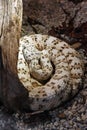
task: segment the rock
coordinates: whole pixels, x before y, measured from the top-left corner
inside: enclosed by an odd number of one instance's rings
[[[59,115],[58,113],[58,117],[61,119],[66,119],[66,115],[64,113],[60,113]]]
[[[87,113],[85,114],[82,113],[81,115],[81,119],[84,121],[87,120]]]
[[[79,49],[77,48],[81,47],[82,44],[79,42],[75,43],[71,46],[75,49]]]
[[[25,20],[28,24],[28,26],[31,26],[29,30],[28,28],[30,35],[31,33],[31,29],[34,33],[38,33],[47,34],[61,38],[69,43],[73,41],[83,43],[84,43],[86,47],[87,45],[86,46],[87,40],[87,5],[87,1],[85,0],[84,1],[80,0],[79,1],[75,0],[61,0],[63,1],[57,0],[53,0],[55,1],[49,0],[37,0],[23,0],[24,6],[23,23]],[[78,45],[79,47],[81,46],[79,45]],[[26,16],[26,20],[25,18]]]
[[[56,122],[58,121],[54,122],[54,126],[58,127],[56,126],[58,126],[58,122]]]

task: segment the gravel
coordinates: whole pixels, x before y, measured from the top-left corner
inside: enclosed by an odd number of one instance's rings
[[[34,114],[30,115],[29,113],[20,113],[22,114],[16,113],[12,114],[8,114],[3,106],[0,107],[0,130],[87,130],[87,69],[86,67],[85,72],[84,85],[82,90],[71,100],[65,103],[61,106],[60,107],[53,110],[38,114]],[[87,58],[85,55],[84,59],[86,66],[87,64]],[[83,54],[84,50],[81,49],[79,52]]]

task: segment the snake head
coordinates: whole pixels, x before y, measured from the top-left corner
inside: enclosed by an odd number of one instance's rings
[[[36,50],[38,49],[34,47],[36,46],[30,44],[26,45],[26,43],[23,47],[22,51],[23,53],[24,58],[29,65],[30,63],[30,62],[34,61],[36,58],[36,60],[40,58],[40,51]]]

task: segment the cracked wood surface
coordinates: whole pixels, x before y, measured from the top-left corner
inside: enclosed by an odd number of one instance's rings
[[[2,52],[2,56],[4,68],[8,71],[10,70],[11,72],[16,73],[17,56],[18,50],[18,46],[20,35],[21,26],[22,16],[22,0],[0,0],[0,45]]]
[[[20,82],[17,75],[17,62],[18,48],[20,35],[22,19],[22,0],[0,0],[0,103],[4,103],[3,104],[10,112],[22,110],[21,109],[26,106],[22,103],[24,103],[27,101],[28,97],[28,93],[26,89],[24,87]]]

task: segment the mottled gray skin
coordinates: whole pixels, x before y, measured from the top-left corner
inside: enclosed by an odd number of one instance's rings
[[[82,60],[81,57],[78,52],[71,47],[65,42],[57,38],[51,36],[38,34],[34,34],[36,35],[31,35],[29,36],[27,35],[20,39],[19,53],[18,56],[18,62],[17,66],[18,74],[20,80],[24,86],[24,87],[28,89],[29,93],[29,98],[32,102],[31,101],[30,106],[31,110],[35,111],[42,110],[40,111],[48,110],[54,108],[58,106],[63,102],[74,96],[79,90],[82,84],[82,78],[84,74],[84,65]],[[43,83],[46,79],[46,83],[44,85]]]

